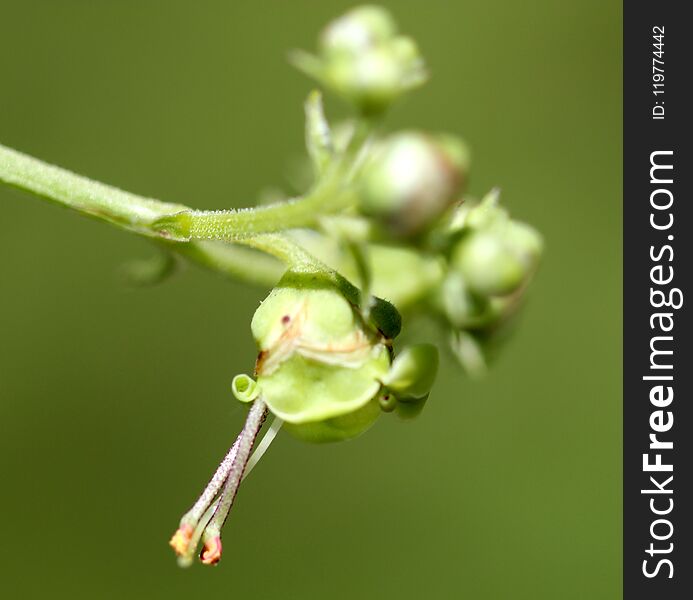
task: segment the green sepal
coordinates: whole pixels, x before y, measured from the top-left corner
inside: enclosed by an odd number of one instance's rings
[[[418,417],[425,405],[429,395],[424,396],[424,397],[416,399],[411,399],[407,401],[399,401],[395,409],[397,416],[403,419],[412,419]]]
[[[423,343],[410,346],[397,355],[389,371],[382,381],[386,388],[395,393],[399,401],[417,400],[425,397],[429,394],[437,374],[439,360],[437,348],[431,344]]]
[[[370,318],[372,322],[383,335],[390,340],[396,338],[401,331],[402,323],[401,315],[391,303],[378,297],[374,297],[374,302],[371,307],[370,314]]]

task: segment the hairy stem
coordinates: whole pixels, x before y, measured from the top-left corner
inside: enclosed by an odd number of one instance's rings
[[[166,238],[178,241],[204,240],[237,241],[245,237],[300,227],[314,226],[321,215],[337,212],[355,203],[353,192],[326,185],[319,188],[309,195],[266,206],[249,209],[210,211],[189,210],[159,218],[151,224],[152,229]]]
[[[375,121],[364,118],[357,121],[347,146],[339,156],[331,157],[324,146],[319,172],[321,177],[314,189],[307,195],[271,205],[256,208],[213,211],[186,210],[159,218],[152,225],[152,229],[169,239],[180,241],[205,240],[238,241],[246,237],[301,227],[315,226],[321,216],[337,213],[355,205],[358,199],[350,185],[362,162],[362,155],[375,126]],[[309,97],[308,123],[317,118],[315,112],[323,110],[319,96],[312,95],[312,105]],[[328,135],[329,130],[324,130],[322,136]],[[313,145],[309,143],[309,154]]]
[[[187,209],[183,205],[167,203],[129,193],[114,187],[106,185],[44,162],[4,146],[0,145],[0,181],[20,189],[30,192],[53,202],[144,235],[154,235],[149,225],[155,218]]]
[[[227,211],[197,211],[181,204],[168,203],[130,193],[49,164],[0,144],[0,182],[34,194],[55,203],[146,237],[170,251],[175,252],[207,268],[246,282],[266,286],[276,283],[284,269],[274,260],[250,249],[211,243],[210,241],[237,241],[278,258],[288,266],[305,270],[323,270],[324,266],[294,244],[291,248],[278,237],[267,237],[254,243],[250,241],[253,237],[292,228],[314,225],[321,215],[340,211],[355,203],[355,197],[347,184],[359,162],[358,157],[372,129],[372,123],[364,121],[358,123],[349,145],[342,155],[330,165],[322,180],[311,193],[303,197],[265,207],[251,208]]]
[[[95,181],[0,145],[0,182],[31,193],[57,204],[146,237],[168,250],[179,254],[200,265],[229,277],[262,286],[271,286],[279,279],[284,269],[281,264],[272,258],[250,249],[212,242],[178,243],[164,238],[152,228],[152,223],[161,217],[189,209],[184,205],[163,202],[133,194]]]
[[[253,235],[314,224],[319,215],[343,209],[354,201],[352,194],[336,185],[342,175],[343,162],[336,166],[326,181],[305,197],[266,207],[228,211],[194,211],[185,206],[143,197],[92,180],[0,145],[0,181],[86,215],[99,219],[143,236],[207,268],[244,281],[265,286],[275,284],[284,270],[273,259],[248,249],[196,240],[238,241],[277,258],[289,266],[305,269],[309,264],[314,270],[319,263],[299,247],[278,236],[267,236],[253,243]],[[359,137],[359,142],[352,145],[351,156],[354,147],[360,147],[363,138]]]
[[[168,249],[179,254],[203,267],[227,277],[262,287],[271,287],[279,280],[285,269],[281,262],[269,255],[247,248],[219,242],[195,242],[183,243],[158,241]]]

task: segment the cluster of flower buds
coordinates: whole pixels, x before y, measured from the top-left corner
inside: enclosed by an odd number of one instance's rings
[[[450,263],[465,279],[471,291],[481,296],[492,297],[502,297],[511,294],[520,288],[534,271],[542,251],[542,239],[535,229],[523,223],[510,219],[506,211],[497,205],[497,194],[494,192],[478,205],[471,207],[464,207],[461,212],[465,222],[460,238],[453,250]]]
[[[391,15],[383,7],[367,5],[355,8],[327,25],[320,36],[317,56],[297,50],[291,57],[295,65],[326,87],[350,101],[366,114],[381,112],[402,94],[423,84],[427,77],[425,67],[416,44],[410,37],[398,34],[396,25]]]
[[[291,266],[254,314],[250,328],[259,350],[254,376],[236,375],[231,386],[237,399],[251,406],[245,426],[197,502],[183,517],[171,543],[182,564],[190,564],[200,542],[202,563],[215,564],[221,557],[221,530],[241,481],[280,425],[300,439],[316,443],[351,439],[368,429],[382,413],[394,412],[403,418],[417,416],[427,400],[438,369],[438,350],[431,344],[410,345],[395,355],[392,343],[402,327],[397,308],[376,295],[390,298],[398,308],[430,317],[448,327],[455,355],[469,372],[480,372],[485,364],[483,343],[514,311],[541,256],[542,239],[534,229],[509,217],[494,191],[478,202],[463,196],[469,168],[469,152],[463,142],[453,136],[406,131],[373,140],[371,115],[381,112],[403,92],[425,81],[423,62],[413,41],[399,34],[387,10],[364,5],[331,22],[321,34],[318,55],[295,53],[294,64],[355,104],[361,113],[359,127],[331,128],[323,112],[320,93],[312,92],[306,104],[306,141],[315,179],[311,206],[318,214],[289,234],[310,259],[288,261]],[[268,413],[276,419],[251,459],[254,442]],[[343,273],[362,285],[360,291],[338,273]],[[329,208],[320,214],[317,199]],[[314,253],[330,268],[307,253]]]
[[[449,231],[451,243],[448,252],[446,274],[439,288],[439,305],[453,328],[453,348],[461,363],[471,372],[482,371],[484,362],[479,346],[482,340],[487,339],[514,313],[530,279],[537,267],[544,244],[539,233],[530,226],[510,218],[506,210],[498,204],[499,194],[495,189],[479,202],[468,200],[459,207],[453,216]]]

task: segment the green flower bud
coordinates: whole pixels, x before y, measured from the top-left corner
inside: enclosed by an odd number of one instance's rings
[[[371,158],[364,169],[360,183],[360,204],[362,212],[378,218],[390,233],[398,237],[405,237],[417,234],[435,222],[457,197],[464,182],[469,161],[467,149],[462,142],[451,136],[432,136],[416,132],[404,132],[392,136],[384,141],[375,149]]]
[[[332,441],[351,438],[361,433],[371,425],[380,412],[377,399],[382,379],[390,368],[390,354],[385,338],[379,331],[365,323],[353,304],[333,285],[318,278],[288,272],[256,311],[251,324],[252,332],[260,350],[256,366],[257,379],[264,399],[271,411],[287,423],[287,429],[299,437],[312,441]]]
[[[491,232],[475,232],[465,238],[456,248],[453,258],[453,263],[459,270],[472,290],[480,295],[487,296],[505,295],[515,290],[523,281],[525,274],[525,267],[521,259],[516,256],[500,236]]]
[[[380,113],[403,93],[424,83],[426,76],[424,65],[416,44],[408,37],[397,35],[397,28],[390,14],[384,8],[373,6],[364,6],[352,10],[329,24],[321,34],[319,44],[319,56],[314,56],[300,51],[293,53],[292,60],[295,66],[356,105],[365,113]]]
[[[461,239],[455,248],[451,259],[453,265],[462,275],[472,291],[483,296],[502,296],[512,293],[524,283],[534,270],[541,253],[542,245],[541,237],[535,230],[524,224],[508,221],[507,223],[484,230],[473,231]]]

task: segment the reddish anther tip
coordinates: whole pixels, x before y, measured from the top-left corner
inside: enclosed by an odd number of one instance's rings
[[[182,556],[186,554],[194,531],[192,526],[188,524],[184,524],[180,526],[171,539],[169,543],[170,545],[178,556]]]
[[[216,565],[220,560],[222,552],[222,545],[220,536],[216,536],[205,542],[200,557],[202,563],[208,565]]]

